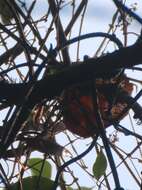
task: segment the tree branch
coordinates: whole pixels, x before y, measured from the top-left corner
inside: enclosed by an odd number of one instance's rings
[[[68,66],[63,69],[55,74],[47,76],[47,77],[36,82],[35,86],[29,98],[29,106],[37,103],[44,99],[50,100],[55,98],[55,97],[60,95],[62,91],[72,85],[78,84],[79,83],[83,83],[92,79],[99,78],[107,77],[109,73],[111,74],[118,69],[125,68],[129,68],[135,65],[141,64],[142,58],[142,53],[141,55],[142,48],[142,44],[140,43],[135,43],[134,45],[124,48],[122,48],[112,53],[110,53],[102,57],[94,59],[95,58],[88,58],[90,59],[83,61],[85,62],[78,62],[81,64],[73,64],[73,66]],[[1,83],[0,81],[0,101],[2,102],[6,101],[5,102],[11,105],[12,104],[16,104],[16,105],[23,100],[23,98],[26,94],[29,88],[30,83],[13,84],[9,84],[2,81]]]

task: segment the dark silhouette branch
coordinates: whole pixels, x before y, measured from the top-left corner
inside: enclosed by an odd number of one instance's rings
[[[75,13],[74,12],[74,16],[73,16],[65,30],[65,35],[67,36],[71,30],[74,24],[78,18],[83,9],[86,4],[87,4],[88,0],[82,0],[79,5]]]
[[[51,13],[53,17],[55,20],[55,24],[57,32],[57,46],[59,46],[66,42],[67,41],[63,28],[60,18],[59,13],[59,7],[57,7],[56,2],[53,0],[48,0],[49,5],[50,7]],[[62,53],[63,59],[65,62],[65,64],[70,64],[70,57],[68,52],[68,48],[66,46],[66,48],[62,50]]]
[[[126,13],[131,17],[135,19],[135,20],[141,24],[142,24],[142,18],[129,8],[125,5],[119,0],[113,0],[114,3],[118,9],[119,11],[121,9],[122,10]]]
[[[71,85],[75,85],[79,83],[83,83],[92,79],[99,78],[103,78],[107,77],[109,73],[111,74],[118,69],[127,68],[129,68],[139,64],[141,64],[142,59],[142,55],[141,53],[142,49],[142,45],[140,42],[133,45],[116,51],[99,58],[89,58],[89,59],[82,62],[78,62],[81,64],[75,64],[72,66],[68,66],[61,70],[55,74],[47,76],[47,77],[36,82],[35,86],[29,98],[29,106],[37,103],[44,99],[50,100],[60,95],[63,90],[71,86]],[[30,83],[13,84],[9,84],[4,82],[0,82],[0,100],[1,102],[5,102],[11,105],[12,104],[20,104],[18,103],[22,101],[25,96],[29,88]]]
[[[96,59],[92,58],[85,60],[79,64],[72,66],[68,66],[63,69],[55,74],[50,75],[45,78],[35,82],[33,87],[31,83],[9,84],[4,82],[0,82],[0,101],[9,105],[13,105],[14,104],[19,105],[16,110],[12,117],[8,122],[8,126],[2,141],[1,148],[5,151],[14,140],[16,135],[20,129],[22,125],[26,120],[29,114],[29,112],[35,105],[43,100],[51,100],[60,95],[63,90],[71,86],[71,85],[75,85],[79,83],[84,83],[93,79],[98,78],[106,78],[112,76],[113,72],[120,69],[125,68],[131,67],[135,65],[140,64],[142,60],[142,56],[141,52],[142,48],[142,43],[138,42],[133,45],[129,47],[125,48],[121,48],[121,49]],[[18,116],[15,120],[15,115],[16,117],[18,112]],[[30,94],[28,93],[30,89]],[[7,139],[5,142],[5,138]],[[32,92],[31,90],[32,87]],[[24,104],[23,102],[24,99]]]
[[[121,187],[120,188],[120,183],[118,175],[115,164],[114,160],[109,144],[108,139],[106,134],[105,129],[104,123],[102,118],[101,113],[98,106],[98,100],[96,86],[93,81],[92,83],[92,92],[93,102],[94,112],[96,117],[96,121],[97,125],[96,126],[98,133],[102,139],[103,144],[106,152],[110,167],[111,168],[113,177],[115,184],[116,189],[120,189]]]

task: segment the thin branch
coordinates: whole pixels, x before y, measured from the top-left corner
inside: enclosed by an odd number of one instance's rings
[[[84,7],[85,5],[86,7],[86,5],[88,1],[89,0],[82,0],[76,11],[68,25],[65,30],[65,33],[66,37],[71,30],[78,17],[82,11]]]
[[[67,39],[66,41],[66,38],[63,28],[59,15],[59,10],[56,5],[55,0],[48,0],[51,11],[53,18],[57,18],[55,20],[55,24],[57,32],[57,47],[59,44],[59,46],[61,45],[62,47],[62,44],[66,43]],[[70,65],[71,62],[70,59],[68,51],[68,50],[67,46],[63,51],[62,49],[62,53],[63,59],[65,63],[65,64]]]
[[[131,10],[131,9],[126,6],[119,0],[113,0],[113,1],[119,10],[120,9],[121,9],[125,12],[130,16],[132,17],[141,24],[142,24],[142,18]]]
[[[58,185],[58,181],[61,174],[65,168],[78,160],[79,160],[91,151],[94,147],[96,143],[96,141],[98,137],[97,135],[93,140],[91,144],[84,152],[70,160],[66,162],[61,166],[60,166],[56,175],[55,181],[53,186],[52,189],[52,190],[56,190],[56,189]]]
[[[95,85],[93,81],[92,84],[92,92],[93,102],[94,112],[96,119],[96,124],[97,122],[96,128],[98,132],[99,135],[101,136],[105,149],[109,163],[112,173],[115,184],[116,189],[121,189],[120,183],[118,175],[115,164],[114,160],[109,144],[106,134],[105,129],[104,123],[98,106],[98,103],[97,90],[95,90],[96,85]],[[95,100],[94,98],[95,96]]]

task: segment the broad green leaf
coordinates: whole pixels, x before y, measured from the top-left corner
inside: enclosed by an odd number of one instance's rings
[[[67,190],[75,190],[73,188],[69,187],[67,187]]]
[[[45,178],[51,178],[51,176],[52,168],[50,163],[46,161],[44,163],[43,170],[42,167],[43,163],[43,160],[39,158],[33,158],[28,161],[28,166],[31,167],[32,176],[39,176],[41,171],[41,168],[42,170],[42,171],[41,176]]]
[[[54,181],[51,180],[46,178],[41,177],[40,180],[41,181],[39,181],[39,177],[37,176],[32,176],[34,177],[29,177],[25,178],[22,180],[22,184],[23,190],[29,190],[27,189],[33,190],[37,189],[44,190],[46,189],[51,190],[52,188],[52,184],[53,186]],[[19,188],[19,182],[15,182],[17,183],[12,184],[10,188],[10,190],[18,190]],[[40,183],[38,185],[38,182]],[[37,187],[38,186],[38,189]]]
[[[102,150],[98,153],[98,154],[95,162],[93,166],[93,172],[94,176],[97,180],[101,179],[99,178],[104,175],[107,167],[107,160]]]

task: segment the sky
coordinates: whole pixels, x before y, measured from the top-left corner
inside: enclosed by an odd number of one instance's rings
[[[110,0],[103,0],[97,1],[93,0],[89,0],[89,5],[87,9],[85,19],[83,25],[82,34],[93,32],[107,32],[114,12],[116,9],[112,1]],[[80,45],[80,54],[78,58],[83,59],[84,54],[85,55],[93,56],[98,46],[102,39],[91,39],[82,41]],[[138,187],[134,180],[130,177],[126,169],[122,166],[118,167],[119,175],[122,186],[126,190],[137,190]],[[71,167],[74,172],[75,170],[75,175],[79,178],[79,182],[82,186],[86,185],[90,187],[94,186],[94,181],[84,172],[80,168],[76,163]],[[121,147],[126,151],[132,151],[133,145],[137,143],[134,138],[131,138],[120,133],[118,134],[119,140],[116,144]],[[47,10],[47,0],[41,0],[37,2],[33,16],[38,18],[43,15]],[[84,140],[85,139],[78,140],[75,144],[74,142],[76,148],[80,153],[86,149],[87,144],[91,142],[91,138]],[[96,156],[95,150],[93,150],[84,158],[90,172],[92,169],[92,165],[95,160]],[[66,26],[69,20],[70,16],[70,12],[69,7],[66,7],[61,15],[62,20],[64,28]],[[128,29],[129,32],[134,32],[138,34],[140,33],[141,27],[137,22],[133,21],[132,25]],[[142,16],[142,2],[137,0],[127,0],[127,5],[131,6],[132,3],[137,2],[138,4],[138,8],[137,13]],[[72,60],[76,60],[76,43],[70,47],[70,53]],[[72,37],[77,36],[79,32],[79,24],[80,20],[78,21],[73,29],[72,33]],[[142,80],[141,72],[135,72],[135,73],[128,71],[128,75],[136,78]],[[122,121],[122,125],[126,126],[130,129],[132,129],[129,116]],[[65,136],[59,135],[57,140],[60,144],[65,145],[67,140]],[[137,37],[134,35],[129,34],[128,45],[130,45],[134,43]],[[49,48],[51,41],[54,47],[56,45],[54,35],[51,35],[50,40],[46,43]],[[117,36],[123,41],[122,31],[118,29]],[[43,37],[46,32],[49,26],[44,26],[44,28],[41,27],[40,30],[43,31]],[[111,126],[107,131],[108,136],[115,130]],[[141,165],[136,161],[135,163],[138,167],[139,173],[142,169]],[[112,51],[116,48],[111,44],[107,51]],[[120,162],[119,158],[114,154],[116,165]],[[137,88],[135,88],[134,93],[135,94],[141,87],[140,85],[137,85]],[[136,129],[138,133],[142,133],[142,131],[139,125]],[[110,179],[112,182],[112,190],[114,187],[112,176],[110,176]],[[67,156],[64,156],[66,160],[71,159]],[[55,177],[55,171],[53,171],[53,177]],[[133,168],[131,161],[128,162]],[[37,156],[37,152],[32,155]],[[70,178],[67,174],[67,179],[71,179]],[[102,187],[101,190],[107,190]],[[75,138],[70,134],[72,139]],[[107,171],[109,174],[109,167]],[[100,139],[100,145],[102,143]],[[142,103],[140,99],[140,103]]]

